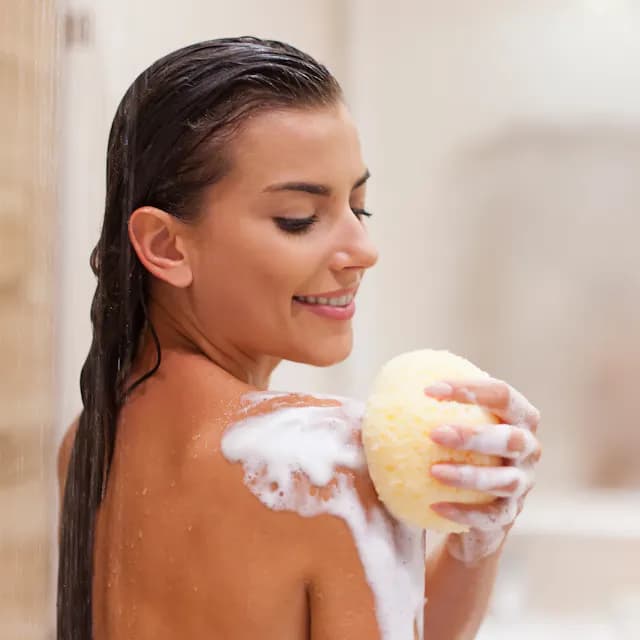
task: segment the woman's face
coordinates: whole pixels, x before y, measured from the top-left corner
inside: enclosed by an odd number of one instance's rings
[[[231,172],[205,193],[202,216],[190,231],[190,261],[193,279],[190,289],[192,311],[199,332],[227,355],[237,354],[256,360],[264,355],[317,365],[328,365],[346,358],[352,347],[351,318],[355,310],[354,299],[365,271],[376,263],[377,253],[367,234],[364,215],[367,168],[363,161],[356,129],[346,108],[339,104],[330,107],[265,112],[249,119],[231,146]]]

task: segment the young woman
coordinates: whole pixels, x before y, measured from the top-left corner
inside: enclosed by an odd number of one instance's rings
[[[64,439],[58,464],[63,494],[58,595],[58,639],[70,640],[174,639],[277,640],[401,639],[397,631],[381,623],[380,602],[362,559],[363,547],[338,513],[301,516],[295,509],[270,509],[244,484],[243,467],[224,456],[224,435],[247,409],[246,398],[268,388],[270,374],[282,359],[327,366],[346,358],[352,346],[353,301],[366,270],[376,263],[376,251],[366,233],[365,189],[369,173],[361,154],[357,133],[337,83],[324,66],[289,45],[250,37],[198,43],[161,58],[135,80],[117,109],[108,144],[106,208],[101,236],[90,261],[98,282],[92,306],[93,341],[81,375],[83,411]],[[503,419],[507,436],[502,443],[481,427],[472,432],[451,426],[432,437],[445,445],[500,455],[506,464],[478,475],[476,468],[436,467],[430,472],[447,484],[491,491],[498,497],[490,506],[436,506],[446,517],[472,525],[468,533],[449,536],[427,566],[424,636],[436,640],[473,637],[484,613],[502,543],[531,485],[529,469],[539,456],[536,410],[506,383],[492,381],[439,387],[429,394],[484,405]],[[384,513],[364,467],[335,470],[348,478],[365,512]],[[338,402],[293,396],[258,402],[257,414],[269,415],[283,406],[328,407]],[[295,492],[313,494],[312,479],[297,473]]]

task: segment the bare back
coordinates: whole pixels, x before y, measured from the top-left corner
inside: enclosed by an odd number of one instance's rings
[[[94,573],[94,640],[154,639],[231,640],[259,639],[290,640],[361,637],[373,640],[379,638],[374,601],[347,526],[336,517],[324,516],[309,519],[290,512],[270,511],[244,486],[242,465],[228,463],[221,453],[221,437],[239,411],[241,397],[251,389],[196,356],[168,353],[159,372],[127,403],[120,416],[114,457],[106,497],[98,513]],[[368,501],[377,502],[373,489],[366,481],[359,491]],[[345,612],[344,624],[339,620],[338,610]],[[316,609],[313,623],[309,611]]]

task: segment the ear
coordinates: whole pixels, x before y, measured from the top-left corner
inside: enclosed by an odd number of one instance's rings
[[[128,227],[129,237],[139,259],[146,269],[157,278],[179,288],[186,288],[192,283],[193,277],[191,266],[189,262],[185,236],[182,232],[183,223],[166,212],[154,207],[144,206],[133,212],[130,218]]]

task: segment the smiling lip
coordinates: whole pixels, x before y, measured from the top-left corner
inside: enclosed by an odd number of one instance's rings
[[[337,320],[348,320],[352,318],[355,313],[356,308],[354,299],[344,306],[335,306],[327,304],[310,303],[297,298],[336,298],[346,296],[355,296],[358,287],[352,287],[352,288],[337,290],[320,294],[316,294],[304,296],[295,296],[293,300],[294,304],[298,305],[321,317]]]
[[[306,303],[306,302],[294,299],[294,304],[298,305],[321,317],[337,320],[348,320],[352,318],[355,313],[355,300],[353,300],[348,304],[342,307],[327,305]]]
[[[294,297],[303,297],[326,298],[332,298],[341,297],[347,295],[355,295],[357,291],[358,287],[353,287],[344,289],[336,290],[329,292],[313,294],[307,294]]]

